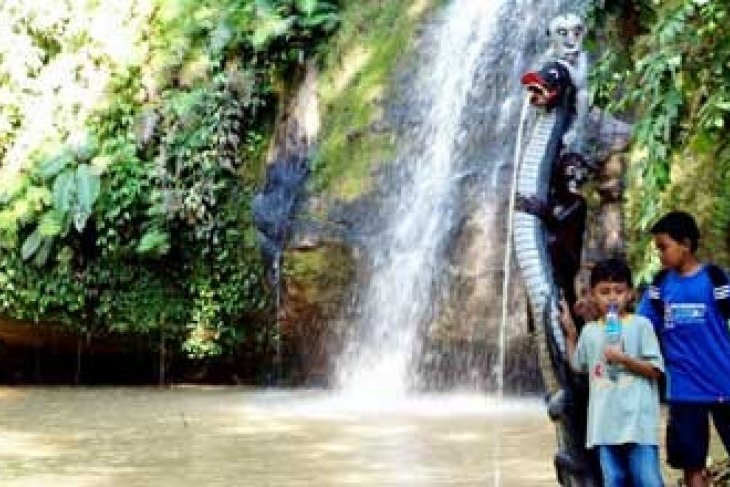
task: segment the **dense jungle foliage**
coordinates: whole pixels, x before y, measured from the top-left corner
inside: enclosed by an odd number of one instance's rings
[[[730,139],[726,136],[730,121],[730,32],[727,28],[730,4],[727,0],[675,0],[669,1],[626,0],[618,2],[604,2],[604,8],[593,13],[597,27],[604,30],[610,48],[604,50],[593,71],[594,102],[634,122],[634,136],[627,185],[626,212],[630,257],[642,280],[646,280],[658,266],[656,254],[651,251],[648,228],[665,211],[676,209],[690,210],[697,218],[702,231],[701,256],[726,266],[730,265]]]
[[[163,337],[196,358],[218,354],[235,345],[263,339],[271,312],[251,219],[250,202],[259,179],[280,91],[304,60],[316,54],[339,21],[338,2],[318,0],[165,0],[75,1],[11,0],[0,4],[0,158],[0,315],[59,323],[85,334],[113,331]]]

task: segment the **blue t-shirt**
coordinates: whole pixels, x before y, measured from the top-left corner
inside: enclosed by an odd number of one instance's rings
[[[702,269],[689,276],[682,276],[676,272],[669,271],[660,285],[660,296],[664,305],[663,316],[658,316],[646,292],[636,312],[651,319],[661,343],[664,357],[667,381],[667,399],[671,402],[730,402],[730,330],[713,297],[713,286],[706,268]]]

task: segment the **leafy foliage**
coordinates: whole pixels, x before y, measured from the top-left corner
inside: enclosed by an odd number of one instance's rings
[[[612,109],[633,112],[637,117],[634,132],[634,140],[627,206],[632,259],[639,269],[640,277],[646,279],[658,264],[648,242],[648,229],[660,214],[670,209],[683,209],[694,213],[700,222],[705,237],[703,246],[709,257],[725,265],[730,264],[728,233],[730,229],[730,212],[728,182],[730,167],[728,140],[724,135],[730,119],[730,34],[725,28],[730,10],[727,0],[696,0],[684,2],[638,2],[623,7],[634,9],[645,32],[624,48],[633,55],[627,57],[619,52],[604,56],[594,72],[596,100]]]
[[[0,156],[0,313],[24,319],[56,320],[81,331],[144,333],[176,341],[190,356],[203,357],[222,353],[228,348],[267,332],[264,319],[270,304],[257,251],[249,209],[276,105],[276,87],[303,59],[316,54],[339,20],[337,3],[317,0],[211,0],[90,2],[7,2],[0,5],[5,28],[0,28]]]

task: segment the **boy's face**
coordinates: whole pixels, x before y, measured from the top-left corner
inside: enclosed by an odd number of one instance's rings
[[[653,236],[654,243],[659,255],[662,267],[672,269],[680,269],[688,255],[691,255],[691,251],[688,245],[675,240],[667,234],[663,233],[658,233]]]
[[[626,282],[622,282],[600,281],[594,285],[591,291],[593,301],[596,305],[597,309],[601,316],[605,315],[610,305],[615,304],[618,306],[619,312],[624,312],[633,297],[633,292]]]

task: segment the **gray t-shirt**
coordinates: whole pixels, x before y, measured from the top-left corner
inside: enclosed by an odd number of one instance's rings
[[[590,448],[596,445],[612,445],[630,443],[657,445],[659,430],[659,402],[657,381],[646,378],[621,368],[616,381],[609,379],[604,353],[605,341],[605,330],[602,322],[590,322],[582,329],[572,361],[573,368],[579,371],[589,373],[589,401],[586,446]],[[651,322],[642,316],[634,315],[625,315],[622,319],[622,343],[624,352],[635,358],[649,362],[663,372],[663,362],[658,342]]]

